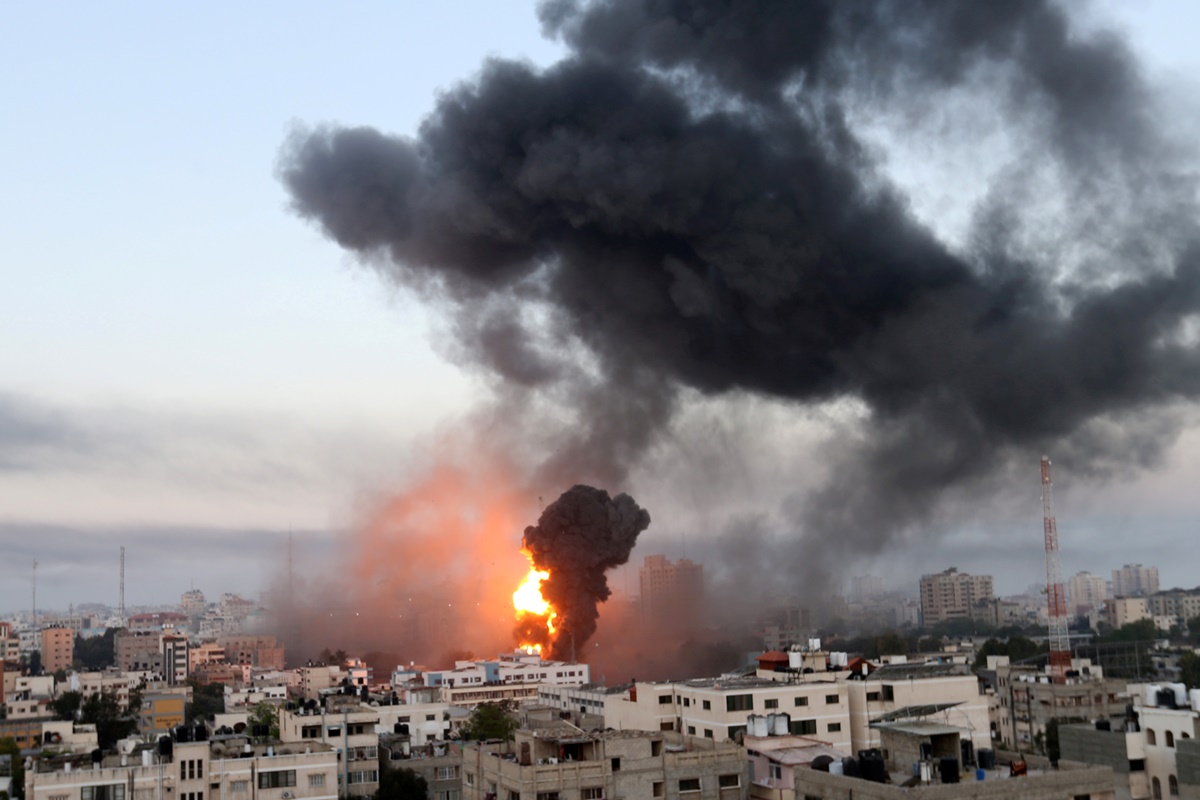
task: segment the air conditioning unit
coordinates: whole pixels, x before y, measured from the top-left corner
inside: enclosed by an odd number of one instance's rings
[[[289,791],[284,791],[282,794],[282,798],[285,800],[291,800],[294,796],[293,792]]]

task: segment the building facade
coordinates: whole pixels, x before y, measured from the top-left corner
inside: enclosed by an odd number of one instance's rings
[[[44,671],[51,674],[68,670],[72,667],[74,656],[74,648],[75,632],[68,627],[62,626],[45,627],[41,632],[41,649],[42,667]]]
[[[684,558],[673,563],[662,555],[647,555],[639,572],[640,588],[640,600],[643,613],[653,619],[671,619],[675,625],[685,628],[693,627],[700,622],[704,604],[703,566]]]
[[[935,625],[942,622],[972,618],[976,603],[993,600],[993,580],[991,575],[971,575],[959,572],[956,568],[952,567],[940,573],[924,575],[920,580],[920,594],[922,621],[924,625]]]
[[[1077,616],[1086,616],[1090,610],[1102,607],[1105,600],[1110,597],[1109,582],[1106,578],[1085,571],[1074,574],[1068,581],[1068,588],[1069,609]]]
[[[1149,596],[1159,591],[1159,579],[1157,567],[1145,567],[1140,564],[1127,564],[1120,568],[1112,571],[1112,592],[1115,597]]]

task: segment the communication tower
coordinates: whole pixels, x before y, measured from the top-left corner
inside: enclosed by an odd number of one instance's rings
[[[1063,683],[1071,663],[1071,654],[1068,629],[1067,606],[1059,550],[1057,529],[1052,500],[1051,461],[1046,455],[1041,458],[1041,468],[1047,589],[1049,640],[1049,662],[1051,678],[1054,683]]]

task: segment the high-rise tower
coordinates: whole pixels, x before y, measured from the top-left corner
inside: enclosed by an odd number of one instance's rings
[[[1050,661],[1050,673],[1054,683],[1063,683],[1071,663],[1071,653],[1069,640],[1067,603],[1059,552],[1058,536],[1052,501],[1051,461],[1044,455],[1041,460],[1041,467],[1047,583],[1046,588],[1047,593]]]

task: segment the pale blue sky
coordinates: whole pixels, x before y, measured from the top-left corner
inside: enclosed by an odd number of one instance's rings
[[[0,396],[37,430],[67,430],[58,440],[25,442],[0,461],[0,531],[12,545],[29,530],[16,558],[0,557],[0,610],[27,605],[29,555],[42,561],[44,605],[113,598],[108,576],[79,580],[81,565],[37,550],[37,524],[88,532],[89,549],[115,553],[127,529],[210,529],[215,542],[254,529],[266,550],[279,541],[261,531],[337,527],[360,492],[384,486],[407,468],[409,438],[471,406],[473,383],[437,353],[435,326],[416,300],[391,291],[289,211],[273,170],[280,145],[293,122],[363,124],[394,132],[412,132],[441,90],[470,77],[489,54],[550,63],[561,50],[540,37],[532,3],[511,0],[438,3],[2,3],[0,14]],[[1182,119],[1193,120],[1200,6],[1188,0],[1108,0],[1093,13],[1123,23],[1154,73],[1187,103]],[[1125,492],[1136,499],[1190,484],[1192,458],[1178,449],[1171,468]],[[222,565],[202,588],[212,594],[253,584],[258,568]],[[130,601],[162,600],[195,575],[174,575]],[[1189,582],[1191,564],[1166,581]],[[660,547],[681,549],[680,541],[665,538]],[[1117,559],[1152,561],[1132,552]]]

